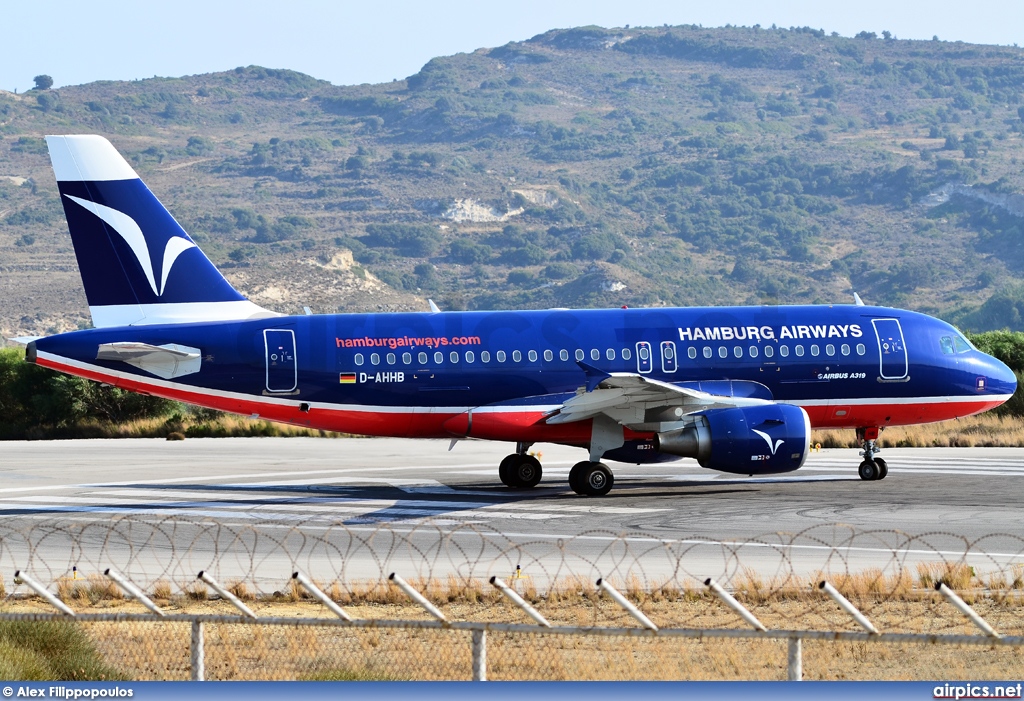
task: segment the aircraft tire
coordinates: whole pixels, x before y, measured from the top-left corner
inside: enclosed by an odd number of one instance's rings
[[[888,471],[887,464],[885,460],[880,458],[874,458],[874,461],[878,469],[878,477],[875,479],[884,479],[887,475]]]
[[[568,480],[570,488],[577,494],[583,495],[585,494],[583,482],[583,477],[584,473],[593,463],[585,460],[574,465],[569,472]]]
[[[538,459],[529,455],[517,455],[517,460],[513,465],[511,474],[514,486],[522,488],[533,488],[541,481],[542,475],[542,467]]]
[[[858,474],[861,479],[867,481],[873,481],[879,479],[880,470],[875,461],[864,460],[860,465],[858,470]]]
[[[520,456],[516,454],[512,454],[502,459],[499,465],[498,472],[500,480],[505,486],[512,487],[516,486],[514,483],[514,478],[513,471],[514,463],[518,460]]]
[[[611,489],[614,482],[614,477],[612,473],[602,462],[591,463],[583,472],[581,481],[584,495],[588,496],[605,496]]]

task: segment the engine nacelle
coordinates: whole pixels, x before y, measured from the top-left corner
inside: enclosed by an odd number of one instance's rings
[[[621,447],[605,452],[602,459],[625,463],[638,464],[644,464],[668,462],[679,460],[679,456],[656,451],[653,438],[644,440],[627,440]]]
[[[799,406],[784,404],[768,404],[759,406],[716,409],[696,415],[696,424],[685,428],[656,434],[654,442],[656,451],[679,456],[696,458],[702,467],[738,474],[769,474],[793,471],[802,467],[809,451],[810,423],[807,413]]]

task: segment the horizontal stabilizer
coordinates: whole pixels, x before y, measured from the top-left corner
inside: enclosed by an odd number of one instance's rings
[[[116,361],[124,362],[164,379],[170,379],[199,372],[202,360],[200,349],[174,344],[158,346],[136,342],[115,342],[99,345],[97,356],[97,360]]]
[[[18,345],[27,346],[28,344],[38,340],[43,337],[37,337],[34,336],[30,337],[18,337],[8,338],[7,340]]]

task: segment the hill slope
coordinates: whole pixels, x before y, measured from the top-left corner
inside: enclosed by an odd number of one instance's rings
[[[108,136],[232,281],[261,304],[286,312],[425,308],[424,297],[435,296],[445,309],[475,308],[848,301],[855,289],[868,301],[938,313],[976,329],[1023,325],[1022,271],[1024,51],[1017,48],[827,35],[808,29],[683,27],[607,30],[595,27],[549,32],[524,42],[433,60],[404,82],[340,87],[291,71],[250,67],[217,74],[102,83],[0,97],[0,333],[41,333],[87,324],[87,311],[41,135],[98,132]]]

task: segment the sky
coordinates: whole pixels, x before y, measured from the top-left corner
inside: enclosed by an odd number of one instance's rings
[[[6,0],[0,7],[0,89],[24,91],[32,87],[34,75],[50,74],[56,87],[106,80],[125,80],[215,72],[252,64],[299,71],[338,85],[386,82],[411,76],[431,58],[519,41],[552,29],[595,24],[606,27],[677,25],[809,26],[851,37],[860,31],[890,31],[899,38],[932,39],[1003,45],[1024,44],[1024,3],[1020,0],[854,0],[699,0],[425,0],[402,2],[383,0],[249,0],[243,3],[214,0],[91,0]]]

